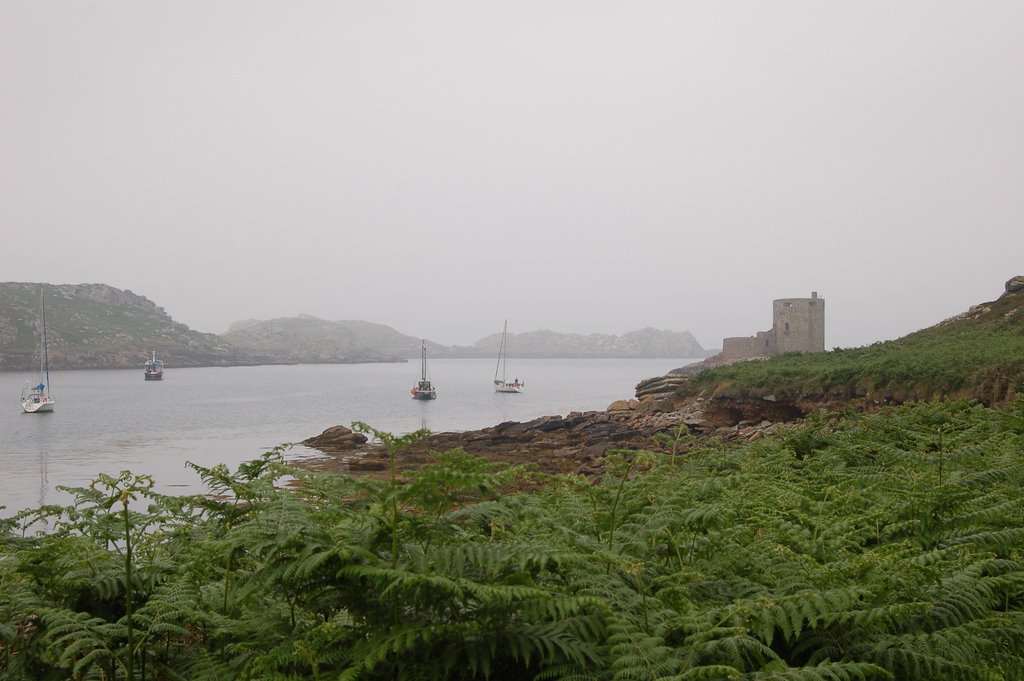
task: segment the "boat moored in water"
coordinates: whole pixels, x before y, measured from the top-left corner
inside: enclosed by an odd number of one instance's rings
[[[155,350],[152,354],[151,359],[147,360],[144,366],[144,379],[148,381],[151,380],[163,380],[163,362],[155,357]]]
[[[436,391],[427,375],[426,354],[425,341],[421,341],[422,345],[421,350],[421,373],[420,378],[416,385],[410,390],[413,399],[424,400],[428,400],[437,399]]]
[[[507,346],[506,342],[507,330],[507,319],[503,331],[501,341],[499,348],[498,361],[493,382],[495,391],[501,393],[521,393],[525,384],[519,381],[518,376],[511,382],[507,381],[506,362]],[[501,378],[497,377],[500,370]]]
[[[55,403],[48,391],[49,379],[45,308],[43,300],[42,289],[40,289],[41,319],[41,333],[40,364],[35,384],[24,388],[21,395],[21,405],[24,413],[45,413],[54,411]]]
[[[44,383],[38,383],[36,385],[24,388],[22,392],[21,401],[22,408],[25,413],[40,413],[51,412],[54,410],[55,402],[46,392],[46,387]]]

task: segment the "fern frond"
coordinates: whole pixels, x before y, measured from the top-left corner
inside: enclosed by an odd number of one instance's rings
[[[911,627],[928,613],[933,605],[929,602],[919,601],[904,602],[887,604],[848,611],[839,615],[838,620],[854,626],[866,632],[883,631],[900,631]]]
[[[857,681],[890,680],[895,677],[885,669],[875,664],[859,662],[826,662],[819,665],[802,667],[788,667],[783,669],[752,673],[743,676],[744,680],[757,681]]]
[[[775,637],[776,629],[780,632],[783,640],[791,641],[798,637],[804,629],[814,629],[820,625],[825,626],[842,619],[867,595],[863,588],[854,587],[824,591],[807,590],[800,593],[781,597],[761,603],[751,603],[747,607],[751,612],[750,629],[763,643],[770,644]]]
[[[861,659],[865,659],[907,678],[932,679],[936,678],[959,679],[989,678],[991,674],[978,665],[978,661],[984,658],[991,649],[991,642],[978,625],[973,624],[944,629],[929,633],[895,635],[891,636],[868,638],[852,653]]]
[[[730,681],[745,678],[744,674],[739,670],[733,667],[726,665],[706,665],[693,668],[673,678],[679,681]]]

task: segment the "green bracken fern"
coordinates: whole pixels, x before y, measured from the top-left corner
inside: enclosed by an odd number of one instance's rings
[[[285,465],[281,449],[237,469],[195,467],[211,490],[209,495],[163,498],[134,476],[102,477],[71,505],[24,512],[4,523],[0,537],[0,679],[545,679],[598,681],[712,679],[875,680],[1010,680],[1024,675],[1024,400],[996,410],[957,400],[891,408],[875,414],[821,414],[750,445],[730,446],[680,437],[670,453],[619,451],[611,453],[601,479],[561,476],[542,480],[526,467],[502,467],[455,450],[415,473],[382,481],[300,471]]]

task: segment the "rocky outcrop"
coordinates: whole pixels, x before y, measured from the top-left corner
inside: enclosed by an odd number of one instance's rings
[[[642,381],[637,385],[635,394],[638,399],[654,396],[670,396],[674,394],[676,388],[687,381],[686,377],[671,373],[668,375],[655,377],[646,379]]]
[[[694,376],[707,369],[719,367],[746,361],[760,361],[766,358],[761,357],[755,358],[748,358],[726,359],[722,353],[720,353],[706,358],[699,362],[693,363],[674,369],[669,372],[669,376],[682,377]]]
[[[350,429],[339,425],[327,429],[319,435],[308,438],[301,443],[314,448],[326,450],[333,449],[345,449],[361,445],[366,443],[368,439],[364,434],[353,431]]]
[[[546,416],[526,422],[507,422],[474,431],[434,433],[399,453],[395,463],[399,470],[412,470],[435,460],[436,453],[458,448],[494,461],[511,464],[530,463],[547,473],[572,473],[589,476],[599,475],[603,469],[603,457],[612,449],[668,451],[678,436],[715,437],[724,440],[753,441],[772,431],[777,423],[798,418],[804,413],[794,406],[762,400],[763,404],[753,405],[734,404],[726,408],[704,402],[700,397],[677,404],[668,399],[648,398],[616,401],[605,411],[573,412],[566,415]],[[354,439],[348,428],[337,425],[302,443],[323,453],[323,457],[303,459],[299,465],[322,470],[338,470],[354,474],[378,475],[389,469],[386,454],[382,445]]]
[[[65,297],[81,299],[109,306],[120,306],[145,310],[170,322],[170,317],[163,308],[158,306],[144,296],[138,295],[129,290],[117,289],[105,284],[75,284],[73,285],[61,285],[56,287]]]
[[[1024,307],[1024,275],[1017,275],[1008,280],[1004,286],[1004,291],[996,300],[972,305],[966,311],[942,321],[937,326],[948,326],[969,320],[981,320],[993,313],[994,308],[999,307],[1004,318],[1019,318]]]

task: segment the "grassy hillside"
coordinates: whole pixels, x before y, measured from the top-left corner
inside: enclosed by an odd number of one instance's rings
[[[704,394],[718,397],[755,398],[773,395],[780,399],[865,400],[884,402],[966,397],[990,404],[1005,403],[1024,391],[1024,293],[1007,293],[995,301],[975,306],[964,314],[896,340],[854,349],[840,349],[818,354],[793,354],[710,369],[693,377],[678,388],[679,396]]]
[[[52,368],[104,367],[140,367],[153,350],[172,366],[237,363],[244,361],[236,350],[216,335],[197,332],[171,318],[165,310],[143,296],[101,284],[61,285],[8,282],[0,284],[0,369],[26,369],[36,365],[40,342],[40,289],[45,302],[48,345]]]
[[[187,333],[187,328],[175,323],[162,309],[140,297],[130,303],[113,304],[107,300],[80,295],[64,287],[43,284],[49,340],[54,347],[77,348],[88,346],[96,352],[119,350],[125,339],[135,338],[153,345],[167,346],[179,340],[181,335]],[[17,339],[13,344],[4,344],[9,352],[35,352],[38,347],[37,332],[40,307],[39,284],[0,287],[0,304],[7,310],[25,312],[13,317],[18,329]]]

